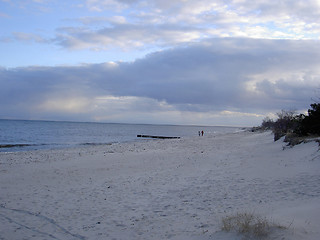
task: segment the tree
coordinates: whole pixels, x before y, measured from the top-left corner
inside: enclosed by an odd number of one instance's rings
[[[314,135],[320,135],[320,102],[314,103],[310,105],[312,109],[308,109],[308,115],[300,114],[296,116],[295,111],[289,111],[283,110],[277,114],[278,119],[275,121],[267,117],[262,121],[261,129],[272,129],[274,134],[274,141],[276,141],[282,137],[282,136],[291,137]]]
[[[269,117],[265,117],[263,120],[261,125],[262,129],[268,130],[273,129],[274,125],[274,121],[270,118]]]
[[[295,125],[295,111],[287,111],[283,110],[279,113],[277,113],[278,118],[274,123],[273,131],[274,133],[274,141],[276,141],[280,138],[285,135],[290,131],[293,131],[293,129]]]
[[[308,109],[308,116],[306,116],[301,120],[301,124],[300,129],[301,135],[315,134],[320,135],[320,103],[315,103],[310,105],[312,109]]]

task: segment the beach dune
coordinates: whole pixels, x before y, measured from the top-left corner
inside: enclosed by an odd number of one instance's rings
[[[255,133],[244,131],[243,132],[176,139],[150,140],[101,146],[87,146],[79,148],[8,153],[0,153],[0,239],[134,239],[175,239],[219,239],[224,240],[243,239],[237,232],[222,232],[222,219],[227,216],[245,212],[256,214],[267,218],[283,227],[271,232],[270,239],[301,239],[318,240],[320,235],[320,157],[319,144],[315,142],[304,143],[293,147],[288,147],[280,140],[274,143],[272,132]]]

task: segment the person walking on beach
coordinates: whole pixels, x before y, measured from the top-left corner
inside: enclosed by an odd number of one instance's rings
[[[203,137],[204,134],[204,131],[202,129],[201,133]]]
[[[201,136],[201,132],[199,131],[198,130],[198,135]]]

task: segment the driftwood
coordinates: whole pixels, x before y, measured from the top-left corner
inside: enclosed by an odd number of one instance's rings
[[[137,135],[137,137],[147,138],[151,138],[166,139],[180,139],[180,137],[173,137],[159,136],[145,135]]]

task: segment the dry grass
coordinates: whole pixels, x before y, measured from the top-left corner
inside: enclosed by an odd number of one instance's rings
[[[228,232],[233,231],[244,236],[247,239],[263,239],[267,237],[271,233],[272,229],[278,228],[279,229],[287,229],[284,227],[269,221],[265,218],[260,217],[250,213],[238,213],[233,216],[229,216],[222,219],[222,230]]]

